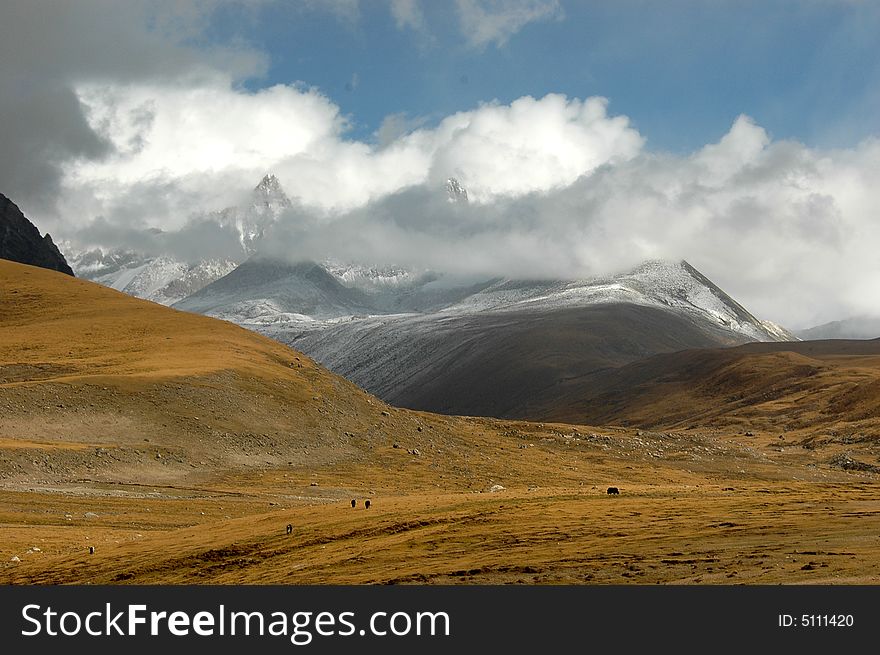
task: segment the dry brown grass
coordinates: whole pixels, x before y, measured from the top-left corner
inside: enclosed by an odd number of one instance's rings
[[[391,408],[286,347],[226,323],[174,311],[47,271],[0,261],[0,582],[23,583],[723,583],[878,582],[880,578],[880,486],[875,473],[830,467],[830,455],[857,450],[860,445],[803,436],[780,438],[775,432],[699,427],[662,432],[440,416]],[[621,487],[619,498],[604,494],[611,485]]]

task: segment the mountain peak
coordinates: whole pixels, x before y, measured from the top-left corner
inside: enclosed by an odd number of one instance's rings
[[[281,186],[277,176],[271,173],[267,173],[255,188],[256,191],[281,191]]]
[[[284,207],[290,207],[292,204],[289,198],[284,191],[278,178],[273,173],[267,173],[254,189],[254,195],[256,200],[267,205],[274,205]]]
[[[714,318],[717,322],[758,341],[770,341],[797,340],[790,332],[770,322],[758,319],[712,281],[685,260],[674,261],[652,260],[644,263],[627,273],[619,275],[617,279],[628,279],[636,282],[641,290],[665,305],[697,310]]]
[[[445,188],[450,202],[455,202],[468,203],[468,196],[467,191],[456,178],[451,177],[446,180]]]
[[[73,271],[48,234],[41,235],[39,231],[24,215],[16,204],[4,195],[0,193],[0,258],[58,271],[73,276]]]

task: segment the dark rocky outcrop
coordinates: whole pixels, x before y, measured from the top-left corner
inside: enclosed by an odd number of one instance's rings
[[[0,258],[58,271],[73,276],[73,271],[49,235],[41,236],[39,230],[25,217],[16,204],[4,195],[0,193]]]

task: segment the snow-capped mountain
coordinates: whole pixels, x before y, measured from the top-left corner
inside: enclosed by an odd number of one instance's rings
[[[467,191],[456,178],[451,177],[446,180],[445,188],[449,202],[453,202],[468,203],[468,195]]]
[[[794,340],[783,328],[759,320],[686,262],[650,262],[618,275],[582,280],[525,281],[500,279],[457,285],[438,274],[418,274],[394,268],[333,265],[332,273],[316,263],[293,264],[256,258],[174,306],[229,320],[289,344],[389,402],[431,411],[528,417],[528,409],[549,401],[555,383],[605,368],[620,366],[654,354],[679,350],[735,345],[753,341]]]
[[[292,207],[292,202],[283,189],[277,177],[273,174],[267,174],[253,190],[251,194],[250,202],[241,206],[230,207],[210,214],[206,220],[215,220],[221,227],[233,229],[238,235],[242,250],[248,256],[255,252],[259,243],[284,211]]]
[[[82,247],[69,241],[62,242],[62,250],[67,254],[77,275],[139,297],[170,305],[179,302],[230,272],[239,264],[258,253],[259,246],[285,211],[294,206],[275,175],[267,174],[252,191],[247,201],[239,205],[194,215],[179,233],[162,233],[155,229],[151,234],[159,244],[154,250],[162,251],[161,242],[171,241],[182,233],[197,233],[223,237],[232,246],[227,256],[191,260],[178,258],[168,252],[148,255],[134,250],[96,246]],[[439,290],[428,290],[424,288],[438,277],[430,271],[412,271],[398,266],[361,264],[327,260],[320,265],[345,287],[361,290],[372,296],[375,311],[390,312],[405,309],[420,309],[462,297]],[[241,311],[241,317],[269,322],[286,321],[292,316],[305,317],[300,311],[292,311],[284,298],[249,298],[233,302]],[[449,178],[444,189],[451,201],[467,202],[467,192],[455,178]],[[422,291],[412,304],[405,302],[414,289]],[[235,317],[227,308],[218,311],[219,315]]]
[[[96,247],[78,248],[69,241],[62,244],[62,249],[68,256],[77,275],[144,299],[171,305],[195,293],[205,286],[229,273],[256,251],[257,245],[283,212],[293,205],[283,190],[276,176],[268,173],[252,191],[247,203],[192,217],[183,231],[198,230],[219,235],[232,234],[237,244],[230,249],[229,256],[198,258],[194,260],[184,260],[167,253],[150,255],[127,249]],[[159,250],[163,241],[174,240],[175,234],[153,230],[152,234]]]
[[[412,270],[382,263],[373,266],[343,262],[282,261],[261,254],[259,246],[292,203],[274,176],[266,175],[244,204],[192,218],[189,235],[221,235],[235,252],[235,257],[184,262],[166,255],[148,257],[129,251],[87,251],[71,259],[77,273],[135,295],[234,322],[289,344],[389,402],[430,411],[528,417],[531,410],[553,402],[555,386],[564,380],[581,379],[602,369],[621,366],[655,354],[688,349],[736,345],[752,341],[779,341],[796,339],[781,327],[757,318],[688,263],[651,261],[619,274],[574,280],[457,279],[446,273]],[[443,190],[450,202],[467,202],[467,191],[452,177]],[[159,239],[173,239],[176,235],[154,235]]]
[[[418,273],[402,267],[394,266],[368,266],[360,264],[347,264],[338,262],[334,260],[328,260],[321,263],[323,267],[343,284],[347,286],[364,290],[375,290],[410,286],[424,280],[427,273]]]
[[[310,323],[370,312],[371,308],[367,295],[357,289],[346,287],[318,264],[307,262],[292,264],[275,260],[253,257],[228,274],[174,305],[178,309],[206,314],[245,325],[265,325],[298,323]]]
[[[571,281],[528,281],[500,280],[457,304],[443,309],[447,313],[459,313],[471,311],[512,311],[550,309],[612,303],[626,303],[647,306],[665,307],[690,314],[755,341],[773,341],[796,340],[792,334],[771,322],[758,319],[685,261],[677,262],[652,261],[645,263],[630,271],[613,276]]]
[[[685,261],[677,262],[652,261],[619,275],[572,281],[555,280],[535,281],[496,279],[459,287],[443,282],[443,276],[429,272],[417,273],[398,267],[372,267],[334,264],[319,266],[339,282],[333,300],[326,306],[303,307],[298,276],[279,283],[278,271],[288,265],[270,260],[248,262],[248,285],[232,287],[231,280],[222,280],[197,296],[179,304],[179,308],[207,313],[243,324],[272,324],[280,322],[270,311],[260,313],[259,318],[250,310],[238,316],[231,307],[259,301],[264,309],[276,307],[287,324],[307,315],[313,328],[317,326],[313,319],[341,319],[357,314],[361,317],[414,314],[435,314],[438,320],[452,316],[512,312],[547,312],[559,309],[609,304],[627,304],[664,308],[686,315],[746,341],[772,341],[797,340],[792,334],[771,322],[758,319]],[[347,295],[347,301],[338,301],[339,293]],[[209,294],[214,298],[209,304],[204,300]]]

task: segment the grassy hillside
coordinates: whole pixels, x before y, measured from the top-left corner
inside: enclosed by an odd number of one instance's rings
[[[810,437],[820,432],[870,435],[880,444],[880,340],[865,341],[830,340],[784,343],[753,343],[734,348],[697,350],[655,356],[620,368],[569,381],[559,389],[556,406],[542,415],[547,419],[609,423],[658,428],[680,428],[688,425],[738,427],[745,429],[784,432]]]

